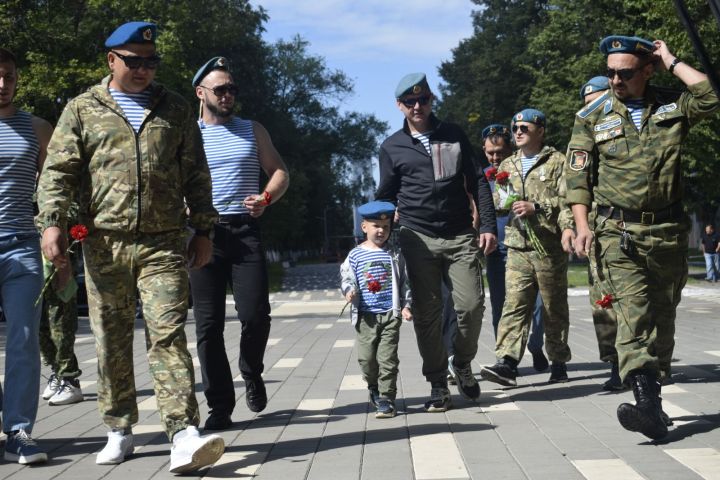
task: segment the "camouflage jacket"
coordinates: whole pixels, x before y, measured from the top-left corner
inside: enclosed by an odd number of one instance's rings
[[[38,193],[39,212],[35,223],[43,230],[51,225],[66,229],[71,199],[76,198],[80,207],[79,220],[91,230],[98,229],[127,232],[157,233],[185,228],[189,210],[189,225],[196,229],[210,229],[218,216],[212,204],[211,179],[198,127],[189,104],[178,95],[157,84],[151,84],[152,94],[145,118],[137,135],[108,90],[109,75],[102,82],[70,101],[62,113],[48,147],[48,154],[39,180]]]
[[[575,228],[572,213],[565,203],[565,182],[564,178],[565,156],[550,146],[544,146],[535,164],[528,172],[524,180],[522,176],[521,151],[517,152],[503,161],[498,168],[498,173],[507,172],[509,177],[507,185],[499,185],[496,181],[495,190],[498,210],[505,211],[508,193],[516,192],[520,199],[539,204],[541,209],[526,219],[547,253],[559,253],[562,249],[560,241],[562,230]],[[505,232],[504,242],[507,247],[526,250],[532,248],[523,221],[511,214]]]
[[[718,99],[707,80],[691,86],[684,92],[648,86],[640,131],[635,126],[626,107],[610,91],[578,112],[568,148],[566,176],[568,204],[583,204],[589,206],[593,200],[602,205],[638,211],[657,211],[680,201],[683,194],[681,156],[681,145],[691,126],[718,109]]]

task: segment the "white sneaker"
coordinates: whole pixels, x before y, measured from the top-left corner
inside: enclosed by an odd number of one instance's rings
[[[48,400],[55,395],[60,386],[60,380],[54,372],[50,377],[48,381],[47,385],[42,394],[42,398],[45,400]]]
[[[63,379],[60,384],[60,386],[54,395],[50,398],[48,402],[50,406],[63,405],[67,405],[77,403],[83,401],[84,398],[80,386],[79,381],[75,379]]]
[[[210,435],[201,437],[195,426],[188,426],[186,429],[175,434],[171,451],[170,467],[169,472],[180,474],[195,471],[206,466],[214,464],[222,456],[225,447],[224,440],[218,435]]]
[[[108,441],[105,447],[97,455],[96,464],[103,465],[110,465],[122,463],[127,455],[133,452],[133,437],[132,433],[124,434],[124,430],[118,430],[114,429],[107,433]]]

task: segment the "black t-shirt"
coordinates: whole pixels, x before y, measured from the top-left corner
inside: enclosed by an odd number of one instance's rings
[[[704,246],[704,253],[712,253],[716,252],[718,245],[720,241],[720,233],[714,232],[708,235],[705,231],[701,235],[701,242]]]

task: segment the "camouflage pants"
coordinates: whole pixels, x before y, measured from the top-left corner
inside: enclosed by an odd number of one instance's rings
[[[599,248],[593,243],[588,254],[589,266],[589,295],[593,322],[597,339],[600,359],[604,362],[618,363],[618,357],[615,346],[617,327],[616,317],[614,309],[610,308],[602,308],[596,302],[603,298],[609,292],[603,291],[602,283],[599,277],[598,262],[598,256]]]
[[[74,351],[74,344],[78,323],[77,306],[75,296],[67,303],[62,301],[51,286],[43,296],[43,307],[39,330],[39,342],[41,354],[45,365],[49,366],[58,377],[65,378],[78,378],[82,373],[80,369]]]
[[[147,354],[161,421],[169,438],[189,425],[199,425],[199,412],[194,390],[194,367],[188,350],[184,328],[188,306],[188,275],[185,263],[185,232],[167,232],[160,234],[129,234],[117,232],[97,231],[91,233],[83,245],[91,326],[95,336],[98,361],[98,407],[104,422],[109,428],[129,428],[138,421],[133,363],[133,338],[135,323],[136,287],[143,304]]]
[[[402,319],[393,316],[393,311],[376,314],[366,313],[361,313],[355,326],[358,337],[358,361],[364,378],[369,388],[373,386],[378,388],[380,395],[395,400],[397,390],[397,377],[399,368],[398,347]]]
[[[653,370],[662,378],[669,377],[674,343],[676,308],[680,301],[682,289],[686,283],[688,271],[687,256],[689,219],[685,218],[682,222],[651,225],[627,223],[624,228],[631,235],[636,252],[626,253],[619,247],[623,225],[619,222],[598,217],[599,225],[595,230],[600,247],[600,276],[602,288],[613,295],[613,309],[617,317],[617,329],[616,348],[619,359],[620,375],[623,381],[630,371],[643,368]]]
[[[545,347],[550,361],[567,362],[571,359],[571,352],[568,345],[569,313],[567,298],[567,276],[568,258],[564,252],[549,252],[547,257],[543,257],[534,250],[526,251],[508,248],[508,253],[505,278],[506,284],[506,296],[502,316],[499,323],[496,344],[496,358],[510,357],[520,362],[526,348],[531,320],[539,289],[544,305]]]

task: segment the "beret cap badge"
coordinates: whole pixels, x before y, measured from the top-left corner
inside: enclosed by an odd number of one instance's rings
[[[616,40],[612,42],[612,48],[620,48],[622,47],[622,43],[618,40]]]
[[[153,33],[151,29],[149,28],[148,28],[143,31],[143,38],[147,41],[151,41],[153,37]]]
[[[216,65],[219,66],[225,66],[226,64],[226,59],[223,57],[221,57],[217,60]]]
[[[419,85],[415,85],[412,90],[414,94],[417,94],[421,92],[422,90],[422,89]]]

